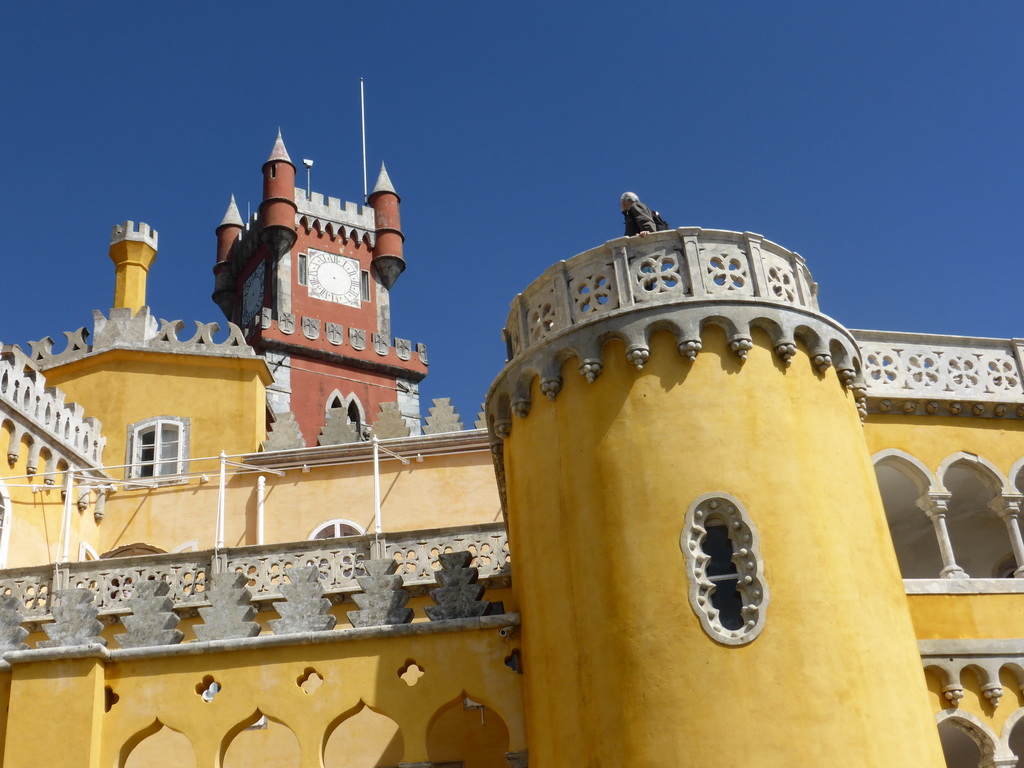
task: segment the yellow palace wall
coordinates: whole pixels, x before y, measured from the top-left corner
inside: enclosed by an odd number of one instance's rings
[[[603,347],[604,371],[592,385],[576,373],[576,359],[562,367],[563,387],[554,403],[542,396],[534,380],[529,416],[515,419],[504,449],[508,476],[510,544],[517,553],[515,583],[523,616],[531,764],[544,768],[564,764],[653,766],[713,764],[727,751],[731,765],[942,766],[943,760],[925,696],[920,663],[894,553],[882,549],[889,533],[854,403],[831,370],[819,377],[802,349],[787,369],[772,355],[769,340],[756,331],[747,362],[737,361],[720,329],[709,327],[702,332],[703,350],[692,365],[681,357],[670,334],[653,335],[650,359],[641,372],[625,361],[624,346],[615,340]],[[770,600],[763,632],[746,646],[726,647],[707,636],[689,604],[680,538],[686,506],[703,493],[725,491],[741,500],[758,530]],[[747,723],[759,723],[756,738],[733,737]],[[568,732],[580,735],[571,745],[563,738]]]
[[[266,403],[266,386],[272,379],[265,362],[260,358],[188,355],[136,350],[110,350],[91,355],[84,359],[48,369],[46,375],[48,383],[65,391],[69,401],[81,402],[88,414],[100,420],[107,440],[103,462],[109,466],[126,464],[127,427],[131,424],[150,418],[166,415],[191,418],[190,451],[193,457],[217,456],[222,451],[236,455],[256,450],[265,437]],[[122,476],[119,469],[113,473]]]

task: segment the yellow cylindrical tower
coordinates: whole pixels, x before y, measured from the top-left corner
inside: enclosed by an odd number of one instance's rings
[[[858,413],[859,353],[850,333],[818,311],[814,284],[800,257],[753,234],[682,229],[641,238],[623,238],[554,266],[515,300],[507,329],[511,360],[490,391],[487,407],[507,513],[520,604],[531,767],[590,766],[887,766],[944,766],[903,588]]]
[[[109,251],[110,258],[114,262],[116,271],[115,285],[114,308],[130,308],[134,314],[146,304],[146,282],[149,268],[155,260],[157,253],[158,233],[147,224],[140,221],[136,229],[134,221],[127,221],[113,227]]]

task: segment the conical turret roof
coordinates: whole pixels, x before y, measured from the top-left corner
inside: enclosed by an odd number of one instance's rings
[[[267,162],[281,161],[285,161],[294,166],[287,151],[282,138],[281,130],[279,127],[276,141]]]
[[[237,207],[234,195],[232,195],[226,212],[218,228],[227,225],[232,225],[240,227],[245,226],[240,216],[240,213]]]
[[[397,193],[393,186],[385,167],[384,163],[382,161],[381,169],[374,188],[371,195],[383,192],[389,192],[397,196]]]

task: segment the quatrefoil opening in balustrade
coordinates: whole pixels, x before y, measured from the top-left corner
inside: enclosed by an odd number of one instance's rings
[[[398,677],[410,687],[415,686],[421,677],[425,674],[425,670],[421,667],[412,659],[407,659],[404,665],[398,671]]]
[[[306,695],[311,695],[315,693],[324,682],[324,678],[312,667],[307,667],[302,674],[297,678],[296,683],[303,691]]]
[[[749,279],[746,265],[743,259],[738,256],[730,256],[715,254],[709,257],[707,262],[706,271],[710,280],[709,293],[734,292],[746,292]]]
[[[791,303],[795,301],[795,290],[791,274],[787,271],[785,271],[776,266],[772,266],[767,271],[767,278],[770,292],[776,297]]]
[[[617,301],[614,294],[614,287],[612,281],[605,275],[600,273],[575,280],[575,286],[573,291],[574,311],[576,315],[606,311],[617,307]]]
[[[636,298],[642,301],[663,293],[683,291],[688,291],[689,287],[681,272],[680,260],[677,253],[658,254],[637,259],[629,266],[637,289]]]
[[[215,696],[222,690],[222,686],[210,675],[205,675],[202,680],[195,688],[197,694],[200,695],[204,702],[212,702]]]

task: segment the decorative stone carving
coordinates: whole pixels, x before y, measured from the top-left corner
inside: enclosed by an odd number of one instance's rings
[[[320,319],[308,317],[302,317],[302,331],[304,336],[310,340],[317,340],[320,335]]]
[[[378,333],[372,333],[372,343],[375,351],[378,355],[385,356],[388,354],[389,348],[388,340],[382,335]]]
[[[423,365],[428,365],[428,361],[427,346],[423,343],[416,343],[416,352],[418,357],[420,361]]]
[[[318,445],[334,445],[347,444],[359,441],[361,437],[358,433],[355,425],[351,422],[346,408],[332,408],[328,410],[325,424],[320,433],[318,440]]]
[[[278,327],[281,332],[286,335],[292,335],[295,331],[295,315],[291,313],[280,313],[278,320]]]
[[[728,645],[744,645],[754,640],[764,626],[768,599],[768,590],[764,578],[757,531],[739,501],[729,494],[718,492],[701,495],[693,502],[687,511],[680,542],[690,583],[689,594],[691,607],[709,636],[718,642]],[[717,554],[726,544],[731,545],[732,555],[728,561],[717,562]],[[738,596],[740,605],[738,614],[730,606],[733,591]],[[714,574],[708,571],[711,564],[716,566]]]
[[[1004,670],[1012,676],[1019,690],[1024,691],[1024,659],[1020,651],[1020,642],[1015,640],[962,639],[958,640],[927,640],[919,641],[923,665],[925,670],[937,676],[942,686],[943,696],[951,707],[957,707],[965,695],[963,677],[964,670],[970,669],[976,675],[982,696],[993,709],[998,707],[1005,692],[1001,680]]]
[[[688,275],[684,273],[683,257],[681,251],[660,249],[648,255],[638,254],[629,264],[629,272],[632,279],[632,295],[636,301],[641,302],[662,298],[663,294],[678,294],[689,295],[691,291]]]
[[[477,413],[477,417],[474,423],[474,428],[479,429],[486,429],[487,427],[485,408],[484,404],[481,404],[481,410]],[[554,399],[552,395],[549,395],[549,399]],[[560,378],[559,378],[559,389],[561,385]]]
[[[542,378],[540,382],[540,387],[541,393],[545,395],[552,402],[561,390],[563,384],[563,380],[561,376],[551,376]],[[486,428],[486,423],[485,419],[481,418],[477,426],[479,428]],[[483,412],[479,415],[483,417]]]
[[[285,601],[277,601],[272,605],[282,618],[268,622],[275,634],[286,634],[325,631],[333,629],[337,618],[329,613],[331,602],[324,597],[324,589],[320,582],[319,571],[312,567],[294,567],[286,571],[291,583],[281,584],[281,591],[285,597]]]
[[[482,599],[485,589],[483,585],[477,583],[478,579],[477,569],[470,566],[472,555],[468,550],[438,555],[442,568],[434,575],[440,587],[430,590],[430,595],[436,606],[426,606],[424,610],[431,621],[478,617],[488,613],[492,604]]]
[[[94,644],[107,645],[106,639],[101,637],[102,624],[98,619],[98,609],[94,603],[95,593],[87,589],[78,588],[57,590],[55,594],[59,602],[51,608],[55,621],[42,626],[49,639],[38,643],[39,648],[52,648]]]
[[[359,609],[348,612],[348,617],[354,627],[364,627],[412,623],[413,610],[406,607],[410,595],[402,588],[403,580],[401,576],[395,574],[399,564],[393,559],[364,561],[363,565],[366,575],[355,577],[364,592],[351,595]]]
[[[377,421],[373,426],[373,432],[380,439],[407,437],[411,434],[411,429],[403,417],[399,406],[397,402],[380,403],[381,412]]]
[[[211,605],[197,609],[204,622],[193,627],[197,640],[208,641],[255,637],[261,632],[261,625],[251,620],[257,615],[257,608],[252,603],[252,594],[247,587],[248,579],[244,573],[225,572],[213,575],[207,597]]]
[[[366,331],[361,329],[349,328],[349,338],[351,347],[358,351],[363,351],[366,347]]]
[[[278,413],[268,433],[267,438],[262,444],[263,451],[271,451],[292,449],[305,447],[305,442],[298,425],[292,412]]]
[[[433,399],[433,406],[429,408],[429,415],[425,418],[424,434],[438,434],[451,432],[462,431],[464,427],[460,417],[453,407],[449,398]]]
[[[327,322],[325,325],[325,334],[329,342],[333,345],[337,346],[343,344],[344,335],[343,332],[343,327],[339,324],[331,322]]]
[[[262,329],[266,330],[271,328],[272,324],[272,309],[268,307],[263,307],[260,311],[260,325]]]
[[[396,353],[400,360],[407,361],[411,359],[412,353],[412,344],[410,340],[398,338],[396,337],[394,341]]]
[[[3,595],[0,599],[0,653],[12,650],[26,650],[29,646],[23,642],[29,633],[22,625],[24,618],[21,612],[22,604],[18,598],[12,595]]]
[[[121,647],[128,648],[179,644],[185,635],[176,628],[180,620],[174,610],[174,604],[169,595],[170,587],[165,581],[142,581],[136,586],[136,590],[129,603],[133,613],[122,620],[128,632],[114,635]]]

